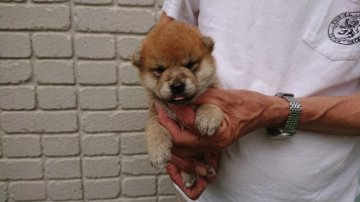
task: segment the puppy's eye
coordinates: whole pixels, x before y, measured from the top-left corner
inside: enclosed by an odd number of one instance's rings
[[[158,66],[158,67],[152,70],[155,76],[160,76],[165,70],[166,69],[162,66]]]
[[[193,67],[198,63],[195,61],[190,61],[184,66],[187,68],[191,70],[192,68],[193,70]]]

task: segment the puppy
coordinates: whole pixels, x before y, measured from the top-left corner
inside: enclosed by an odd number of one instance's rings
[[[214,43],[212,39],[201,35],[197,28],[177,21],[174,21],[167,24],[157,26],[153,28],[142,42],[141,47],[132,55],[132,63],[139,69],[139,76],[142,84],[148,92],[149,102],[149,108],[148,119],[145,134],[146,146],[152,166],[156,168],[163,168],[171,158],[171,150],[172,144],[171,137],[167,130],[158,123],[155,103],[166,109],[169,116],[176,121],[176,116],[168,107],[168,103],[175,104],[185,104],[190,102],[203,94],[206,89],[217,86],[217,79],[215,71],[215,62],[212,54]],[[199,132],[203,135],[213,135],[222,122],[223,118],[222,112],[216,105],[206,104],[197,107],[195,124]],[[190,187],[196,182],[196,176],[187,174],[183,174],[184,183],[186,187]]]

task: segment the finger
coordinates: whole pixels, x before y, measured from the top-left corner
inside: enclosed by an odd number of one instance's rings
[[[180,171],[174,164],[170,163],[168,163],[166,167],[167,172],[174,183],[180,187],[184,187],[184,183],[182,179],[181,173],[181,169]]]
[[[190,103],[198,105],[205,104],[210,104],[208,103],[214,104],[216,103],[212,103],[212,102],[216,101],[213,99],[209,99],[217,95],[218,93],[217,94],[217,89],[213,88],[210,88],[204,92],[200,97],[195,100],[194,100]]]
[[[207,176],[208,174],[207,170],[208,170],[206,165],[203,163],[194,159],[190,158],[182,158],[175,155],[172,155],[172,158],[170,162],[175,165],[176,165],[177,168],[184,171],[188,173],[194,173],[201,176]]]
[[[182,130],[174,120],[169,117],[168,116],[166,112],[162,107],[157,104],[155,104],[156,112],[157,110],[157,115],[159,123],[165,127],[171,134],[176,134],[181,133]]]
[[[190,107],[192,106],[184,105],[177,105],[169,104],[169,106],[171,109],[176,115],[176,116],[184,127],[191,129],[193,129],[196,127],[194,126],[196,114],[194,110]]]
[[[180,157],[185,157],[194,156],[199,153],[203,151],[203,148],[196,147],[182,146],[176,145],[172,147],[171,152],[175,155],[179,156]]]
[[[208,167],[207,171],[208,175],[206,177],[208,181],[208,183],[212,183],[216,178],[217,174],[217,172],[216,172],[218,168],[220,152],[206,152],[204,155],[204,161],[208,163]]]
[[[207,182],[204,178],[199,178],[194,185],[190,188],[184,188],[182,189],[185,194],[191,199],[194,200],[198,199],[207,186],[208,183]]]
[[[186,188],[181,175],[181,170],[177,168],[174,164],[170,163],[167,164],[166,169],[170,177],[175,184],[190,198],[194,200],[196,200],[206,188],[207,184],[206,180],[203,178],[199,178],[194,185],[190,188]]]
[[[178,145],[185,145],[197,147],[199,146],[199,136],[194,135],[188,131],[180,127],[175,121],[168,117],[164,109],[158,105],[156,105],[155,104],[158,115],[158,120],[161,125],[167,129],[172,137],[173,142]]]

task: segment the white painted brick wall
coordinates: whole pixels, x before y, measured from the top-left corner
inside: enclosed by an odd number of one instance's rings
[[[175,202],[174,189],[170,180],[164,170],[156,170],[151,167],[144,147],[143,132],[147,115],[147,100],[145,92],[140,85],[136,70],[130,63],[131,54],[154,23],[160,11],[163,0],[0,0],[0,202],[31,201],[54,201],[77,202],[81,201],[108,202]]]

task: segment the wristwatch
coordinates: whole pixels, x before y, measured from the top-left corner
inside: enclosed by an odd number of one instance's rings
[[[296,134],[296,130],[301,116],[302,108],[300,103],[294,98],[294,94],[280,92],[275,95],[282,98],[289,102],[289,114],[286,121],[284,126],[280,127],[273,127],[267,128],[267,135],[269,138],[276,139],[283,139],[287,138],[292,137]]]

